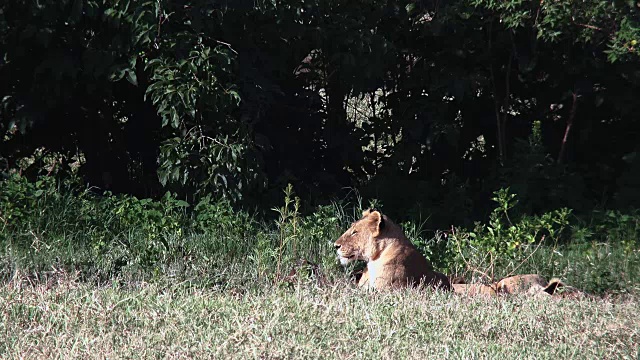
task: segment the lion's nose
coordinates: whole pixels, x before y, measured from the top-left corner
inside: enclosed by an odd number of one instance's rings
[[[336,250],[340,249],[341,245],[335,244],[334,243],[334,247]]]

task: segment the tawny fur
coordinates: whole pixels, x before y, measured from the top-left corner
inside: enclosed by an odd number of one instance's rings
[[[494,288],[490,286],[482,284],[452,284],[453,289],[455,293],[464,295],[473,296],[481,296],[492,297],[496,296],[496,292]]]
[[[447,290],[451,289],[448,278],[444,275],[435,271],[426,259],[406,237],[401,227],[394,223],[386,216],[377,211],[368,210],[363,213],[363,217],[352,225],[335,243],[339,258],[343,265],[358,260],[363,260],[367,262],[367,266],[359,281],[359,286],[367,288],[382,289],[402,288],[408,286],[416,286],[422,283],[433,287]]]
[[[517,275],[505,278],[496,283],[495,287],[499,293],[516,294],[524,294],[524,293],[533,295],[539,293],[545,293],[553,296],[557,288],[565,286],[560,280],[555,278],[548,282],[545,278],[537,274],[526,274],[524,275]]]

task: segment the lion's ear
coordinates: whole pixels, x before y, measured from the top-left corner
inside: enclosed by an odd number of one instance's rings
[[[362,216],[363,218],[371,214],[372,210],[373,209],[367,209],[362,212]]]
[[[549,281],[548,285],[544,288],[544,291],[552,295],[553,295],[558,288],[562,288],[566,285],[560,280],[556,278],[554,278]]]
[[[370,211],[369,215],[370,215],[372,223],[374,223],[378,232],[382,231],[384,228],[386,224],[385,223],[384,215],[378,211],[376,210],[372,210],[374,211]]]

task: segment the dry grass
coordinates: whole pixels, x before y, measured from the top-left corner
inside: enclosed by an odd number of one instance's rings
[[[264,284],[254,284],[248,289],[227,289],[195,286],[187,283],[167,285],[141,283],[100,287],[66,278],[44,283],[13,282],[0,287],[0,357],[5,359],[28,358],[336,358],[536,358],[590,358],[599,359],[637,358],[640,339],[640,318],[638,314],[638,296],[594,300],[541,300],[514,297],[498,299],[466,298],[454,295],[414,290],[389,293],[369,293],[342,285],[319,287],[310,282],[287,289]]]

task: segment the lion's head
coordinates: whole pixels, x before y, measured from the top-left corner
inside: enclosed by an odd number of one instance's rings
[[[354,261],[359,260],[369,261],[373,256],[384,248],[384,240],[388,239],[391,232],[396,236],[398,226],[392,223],[386,216],[375,210],[365,210],[361,219],[353,223],[349,229],[335,242],[335,247],[341,264],[345,265]],[[403,237],[401,229],[399,235]]]

